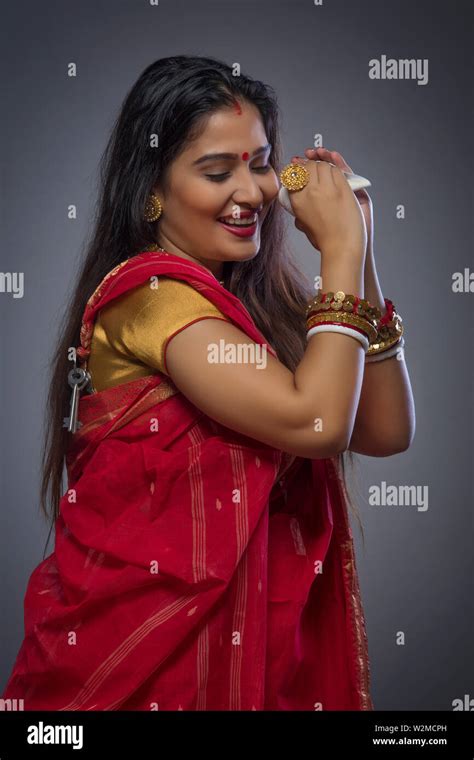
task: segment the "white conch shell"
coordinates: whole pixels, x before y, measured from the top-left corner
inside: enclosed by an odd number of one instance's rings
[[[354,191],[366,188],[371,186],[371,182],[367,179],[359,175],[352,173],[343,171],[344,174],[352,190]],[[288,191],[284,186],[281,186],[278,195],[278,199],[281,204],[291,215],[295,216],[293,209],[292,209]]]

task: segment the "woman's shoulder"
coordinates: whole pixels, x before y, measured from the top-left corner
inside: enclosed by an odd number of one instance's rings
[[[118,352],[133,356],[150,366],[160,368],[164,366],[165,349],[170,338],[188,325],[202,319],[213,318],[230,321],[209,299],[184,280],[161,276],[146,281],[123,294],[99,311],[98,320],[105,337],[110,346]]]
[[[186,281],[169,277],[153,277],[123,294],[100,310],[101,320],[104,327],[113,329],[132,321],[142,320],[153,322],[158,319],[162,324],[166,321],[202,314],[213,314],[225,317],[213,302]]]

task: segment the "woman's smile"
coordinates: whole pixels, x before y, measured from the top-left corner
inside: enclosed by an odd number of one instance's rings
[[[221,224],[223,228],[238,237],[245,238],[251,237],[256,233],[258,224],[258,212],[246,211],[242,211],[238,217],[231,216],[219,217],[217,221]]]
[[[247,223],[246,225],[231,223],[225,223],[219,220],[219,224],[225,229],[231,233],[238,237],[245,238],[253,237],[256,233],[258,224],[255,222],[249,225]]]

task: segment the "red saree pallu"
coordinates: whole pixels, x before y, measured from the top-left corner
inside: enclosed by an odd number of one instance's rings
[[[345,494],[338,477],[336,460],[295,457],[233,431],[208,417],[188,400],[164,373],[155,374],[81,397],[78,414],[82,425],[71,437],[66,459],[68,482],[56,523],[54,551],[31,572],[24,600],[25,635],[2,699],[23,698],[25,710],[371,710],[367,640]],[[155,275],[182,279],[200,291],[253,340],[275,355],[242,303],[201,266],[170,253],[143,252],[117,266],[102,282],[86,305],[77,354],[83,360],[89,353],[95,314],[107,303]]]

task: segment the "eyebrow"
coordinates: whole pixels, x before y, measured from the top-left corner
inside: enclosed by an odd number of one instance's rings
[[[219,153],[207,154],[194,161],[192,165],[197,165],[209,160],[216,160],[220,159],[237,160],[238,158],[238,154],[225,152],[223,153]],[[263,146],[262,146],[257,149],[252,153],[252,158],[263,153],[270,149],[273,147],[269,143]]]

